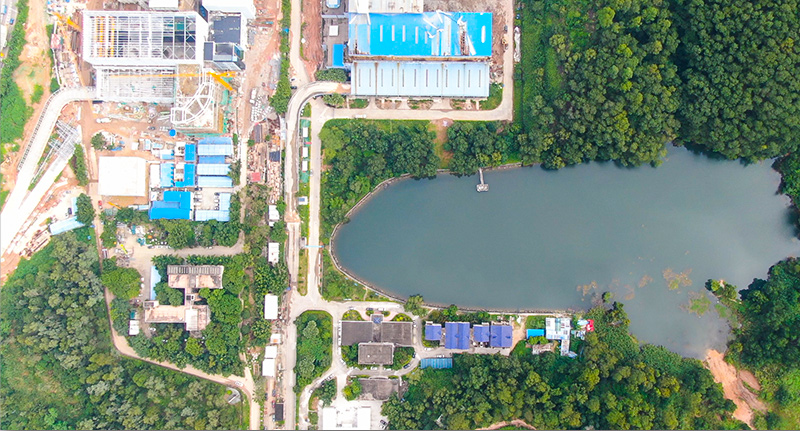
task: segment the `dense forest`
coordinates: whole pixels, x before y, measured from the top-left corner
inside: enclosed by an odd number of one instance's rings
[[[537,1],[525,1],[522,23],[523,36],[522,87],[521,119],[524,126],[524,134],[520,139],[520,151],[523,163],[530,164],[541,161],[546,168],[558,168],[588,160],[615,160],[624,165],[635,165],[658,161],[665,153],[665,143],[675,138],[679,125],[675,117],[679,102],[677,69],[670,59],[678,44],[677,32],[671,24],[672,16],[664,0],[647,1],[641,0],[619,1],[597,0],[582,2],[567,0]]]
[[[753,160],[778,156],[797,149],[800,130],[800,81],[795,77],[800,61],[800,3],[796,0],[777,0],[731,3],[724,0],[589,1],[561,0],[526,0],[521,14],[523,60],[518,73],[522,83],[517,115],[525,128],[520,138],[520,155],[524,164],[541,163],[551,169],[588,160],[614,160],[626,166],[660,161],[666,144],[671,140],[734,158]]]
[[[119,356],[111,346],[95,243],[80,242],[72,232],[53,237],[50,244],[27,261],[23,260],[0,291],[0,352],[2,363],[0,370],[0,426],[4,429],[241,429],[244,419],[241,404],[233,406],[226,404],[224,387],[177,372]]]
[[[321,217],[324,231],[329,233],[334,225],[345,220],[345,216],[349,209],[378,184],[387,179],[405,174],[409,174],[415,178],[429,178],[435,176],[439,160],[433,149],[433,135],[428,129],[428,122],[418,121],[367,121],[333,120],[326,123],[320,134],[325,153],[325,163],[330,166],[324,173],[322,179],[322,202]]]
[[[800,0],[771,0],[732,2],[725,0],[672,0],[676,24],[682,40],[674,59],[681,71],[683,100],[679,112],[682,125],[680,141],[697,145],[730,158],[742,158],[753,160],[774,157],[800,149],[800,80],[797,76],[800,62]]]
[[[763,416],[757,416],[754,425],[758,428],[781,429],[798,429],[800,425],[800,334],[796,329],[800,324],[800,260],[791,258],[778,263],[770,268],[767,280],[757,279],[737,294],[735,286],[712,281],[706,285],[733,313],[732,325],[734,337],[730,342],[726,358],[739,366],[754,370],[762,386],[761,398],[771,404],[770,412]]]
[[[383,405],[383,413],[387,415],[393,429],[476,429],[500,421],[521,418],[538,429],[734,429],[746,426],[729,418],[735,405],[724,398],[720,387],[698,360],[684,358],[663,348],[650,345],[640,346],[628,333],[628,319],[621,304],[614,304],[609,309],[597,308],[591,310],[587,317],[595,319],[595,332],[587,334],[580,357],[573,359],[553,353],[534,355],[521,342],[509,358],[499,355],[455,355],[454,368],[447,370],[422,369],[407,377],[410,387],[401,400],[395,397]]]

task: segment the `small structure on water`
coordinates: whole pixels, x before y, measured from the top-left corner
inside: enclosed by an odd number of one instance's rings
[[[483,173],[482,168],[479,168],[480,183],[476,187],[478,192],[488,192],[489,190],[489,185],[484,182]]]

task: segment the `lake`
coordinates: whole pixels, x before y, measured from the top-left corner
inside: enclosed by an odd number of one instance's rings
[[[465,307],[514,310],[587,309],[603,291],[611,291],[630,316],[632,331],[640,341],[659,344],[686,356],[703,357],[707,348],[724,348],[728,333],[727,324],[717,315],[714,298],[705,293],[704,284],[709,278],[723,279],[744,288],[755,278],[764,278],[771,265],[800,251],[790,216],[789,199],[777,193],[781,178],[768,161],[746,166],[738,162],[711,159],[680,148],[671,148],[666,161],[660,167],[621,168],[612,163],[589,163],[552,172],[534,167],[484,173],[490,192],[476,193],[477,176],[459,178],[443,174],[433,180],[403,180],[376,194],[341,227],[334,242],[334,252],[343,266],[369,284],[402,297],[421,293],[427,302]],[[693,299],[696,306],[709,297],[712,305],[702,316],[689,310]]]

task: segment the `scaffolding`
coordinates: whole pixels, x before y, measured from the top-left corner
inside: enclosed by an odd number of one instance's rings
[[[38,167],[36,172],[33,178],[39,178],[50,164],[51,157],[53,163],[68,161],[72,156],[74,152],[76,144],[80,142],[81,138],[80,134],[77,128],[68,123],[58,120],[56,124],[55,132],[48,144],[49,150]]]
[[[86,11],[84,15],[83,50],[84,60],[95,66],[174,66],[180,64],[203,64],[203,48],[208,32],[208,24],[195,12],[132,12]]]
[[[124,102],[173,103],[175,99],[176,73],[177,69],[173,67],[97,67],[96,72],[96,99],[105,101]]]
[[[213,77],[202,72],[198,78],[193,78],[192,83],[197,85],[179,85],[176,90],[175,105],[170,112],[170,120],[175,128],[186,133],[220,133],[222,126],[222,113],[218,101],[222,99],[222,88]]]

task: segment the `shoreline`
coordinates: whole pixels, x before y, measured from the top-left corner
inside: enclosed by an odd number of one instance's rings
[[[366,289],[386,297],[395,302],[405,303],[407,299],[383,288],[372,284],[352,273],[341,264],[333,250],[336,236],[340,227],[349,222],[349,217],[355,213],[379,192],[398,182],[410,179],[410,174],[403,175],[386,179],[377,185],[357,202],[345,215],[346,221],[337,224],[332,231],[326,248],[335,268],[348,279],[361,285]],[[573,314],[587,309],[537,309],[533,308],[525,309],[498,309],[467,307],[459,307],[459,311],[475,312],[484,311],[494,314],[539,315],[558,315]],[[485,171],[499,171],[526,167],[520,162],[502,164],[496,167],[481,168]],[[424,307],[441,310],[448,307],[452,304],[437,303],[426,301],[423,294]],[[449,169],[437,169],[436,174],[448,174],[453,175]],[[469,176],[479,175],[476,173]]]

